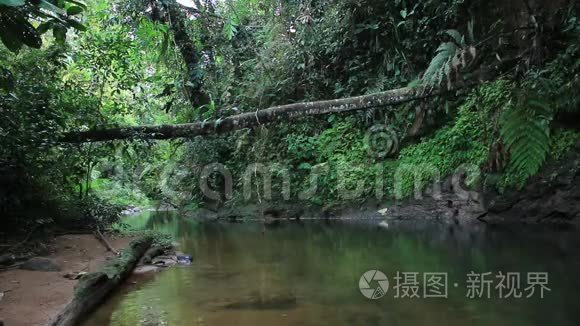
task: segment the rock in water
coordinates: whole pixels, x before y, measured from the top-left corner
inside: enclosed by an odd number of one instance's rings
[[[185,265],[190,265],[192,261],[192,256],[186,255],[178,255],[176,256],[178,264]]]
[[[384,208],[379,210],[376,212],[383,216],[387,216],[388,210],[388,208]]]
[[[151,262],[151,264],[156,266],[163,267],[168,267],[173,266],[177,264],[176,258],[172,256],[156,256]]]
[[[141,263],[144,264],[150,264],[154,258],[164,254],[165,252],[164,248],[160,246],[155,246],[149,249],[148,249],[141,259]]]
[[[43,257],[33,257],[20,266],[21,269],[35,271],[43,271],[48,272],[61,271],[61,266],[53,260],[49,258]]]
[[[378,226],[380,228],[388,229],[389,227],[389,225],[387,221],[383,221],[379,223]]]
[[[154,272],[158,272],[162,267],[154,265],[142,265],[144,266],[139,266],[134,269],[133,272],[135,274],[144,274]]]

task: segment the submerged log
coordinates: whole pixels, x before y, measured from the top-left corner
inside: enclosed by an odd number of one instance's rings
[[[119,285],[128,277],[140,258],[149,248],[153,242],[153,236],[145,236],[135,240],[116,257],[110,261],[99,271],[85,275],[78,283],[75,287],[75,291],[72,299],[56,317],[49,322],[48,326],[71,326],[76,325],[91,311],[106,298],[107,295]]]

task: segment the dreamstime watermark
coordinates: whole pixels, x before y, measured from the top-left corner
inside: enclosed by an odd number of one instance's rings
[[[381,124],[377,124],[368,129],[365,134],[364,141],[365,146],[370,157],[383,158],[398,152],[399,147],[399,140],[396,131],[389,126]]]
[[[423,199],[425,195],[437,199],[442,199],[442,174],[435,165],[426,163],[416,164],[400,164],[394,171],[388,171],[383,163],[376,163],[370,166],[361,164],[348,166],[332,165],[325,163],[312,166],[305,177],[303,171],[298,172],[290,167],[275,163],[271,164],[259,163],[248,164],[242,173],[239,182],[235,183],[233,173],[226,165],[219,163],[214,163],[204,166],[201,170],[199,181],[199,187],[203,195],[212,200],[223,198],[229,199],[233,198],[234,184],[241,185],[241,189],[244,200],[249,201],[257,196],[261,200],[271,201],[276,194],[276,199],[291,200],[293,193],[301,200],[313,199],[320,189],[320,183],[324,180],[324,186],[343,199],[347,200],[360,197],[363,193],[374,194],[375,199],[380,200],[384,199],[386,191],[391,191],[395,199],[399,200],[410,194],[414,199]],[[467,188],[465,180],[478,178],[480,172],[478,166],[462,165],[450,176],[451,186],[447,189],[462,199],[479,199],[479,192]],[[293,173],[299,173],[302,182],[298,191],[292,192],[292,183]],[[385,180],[392,180],[392,184],[388,184]],[[369,173],[369,169],[373,171],[373,175]]]
[[[524,274],[517,272],[505,272],[500,271],[496,273],[489,272],[477,273],[472,271],[465,275],[465,297],[469,299],[490,299],[494,298],[503,299],[513,298],[517,299],[538,297],[543,298],[550,291],[549,284],[549,276],[547,272],[529,272]],[[411,299],[448,298],[449,292],[448,272],[401,272],[397,271],[392,278],[392,285],[393,299]],[[363,274],[359,280],[359,289],[364,297],[374,300],[380,299],[387,295],[389,288],[389,278],[382,272],[378,270],[369,270]],[[455,288],[461,287],[457,281],[451,285]]]
[[[405,164],[392,165],[385,160],[399,151],[400,142],[396,130],[387,125],[378,124],[367,129],[362,140],[364,149],[363,155],[355,160],[362,164],[345,164],[341,162],[335,162],[315,164],[287,165],[272,163],[255,162],[242,167],[231,168],[224,164],[216,162],[190,170],[172,169],[162,180],[160,187],[168,196],[186,201],[190,199],[192,193],[191,185],[197,184],[202,195],[211,200],[231,200],[234,196],[234,192],[239,193],[244,200],[249,201],[256,199],[260,201],[281,200],[312,200],[322,190],[332,193],[345,200],[360,198],[362,194],[380,201],[388,194],[396,199],[401,199],[410,196],[416,199],[422,199],[425,195],[437,199],[442,197],[442,180],[448,173],[442,174],[435,164],[429,163]],[[466,186],[465,180],[476,180],[479,176],[479,167],[474,165],[462,165],[451,175],[451,190],[461,199],[479,198],[479,194]],[[115,154],[119,162],[123,162],[124,150],[119,149]],[[123,169],[123,164],[116,164],[114,173],[119,173],[118,169]]]

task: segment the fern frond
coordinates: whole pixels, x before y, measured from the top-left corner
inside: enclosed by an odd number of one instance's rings
[[[502,116],[500,134],[511,155],[510,163],[511,167],[522,175],[527,178],[537,173],[545,161],[550,149],[550,133],[549,122],[553,114],[548,106],[539,101],[527,101],[526,106],[508,104],[508,108]]]
[[[239,23],[237,17],[238,16],[233,15],[226,20],[223,27],[223,31],[224,35],[228,40],[232,40],[234,38],[238,31],[238,27]]]
[[[448,29],[445,33],[451,37],[456,44],[462,47],[466,45],[465,43],[465,39],[457,30],[451,29],[449,31]]]
[[[431,87],[440,85],[443,80],[443,77],[449,73],[450,65],[452,60],[455,55],[458,48],[456,44],[452,42],[441,43],[436,52],[436,56],[430,62],[429,66],[425,72],[423,77],[423,81],[426,85]]]
[[[470,62],[473,62],[476,56],[476,50],[474,46],[469,46],[466,41],[465,36],[456,30],[451,29],[444,32],[450,37],[452,41],[447,42],[440,44],[436,51],[436,55],[431,61],[427,69],[423,75],[422,81],[425,87],[439,87],[445,78],[447,82],[447,88],[451,89],[454,81],[460,80],[460,69],[468,66]],[[473,34],[472,23],[469,27],[469,33]],[[470,36],[470,42],[473,42],[471,34]]]

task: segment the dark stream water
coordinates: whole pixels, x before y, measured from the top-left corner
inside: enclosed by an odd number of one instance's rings
[[[375,224],[332,221],[310,221],[302,223],[284,223],[276,227],[265,228],[260,222],[238,223],[200,223],[168,212],[147,213],[127,218],[126,222],[138,229],[156,229],[171,233],[180,245],[179,249],[194,256],[193,265],[170,268],[158,273],[132,279],[88,319],[86,325],[344,325],[580,325],[580,267],[576,234],[569,232],[547,232],[471,229],[428,223],[403,223],[390,225],[389,229],[378,229]],[[366,298],[359,289],[361,276],[368,270],[379,270],[388,277],[389,285],[384,296],[374,300]],[[512,286],[516,294],[521,292],[522,298],[501,298],[497,286],[500,282],[499,272],[520,276],[520,284]],[[540,285],[534,286],[535,292],[529,299],[528,277],[540,277],[536,283],[548,286],[541,299]],[[483,278],[492,282],[468,282],[471,273],[492,273]],[[429,296],[444,295],[443,288],[424,280],[439,280],[443,283],[447,276],[447,296],[437,298]],[[374,289],[387,283],[369,279],[368,287]],[[485,287],[479,284],[490,284],[489,298]],[[484,290],[472,298],[475,288]],[[405,294],[419,297],[401,298]]]

